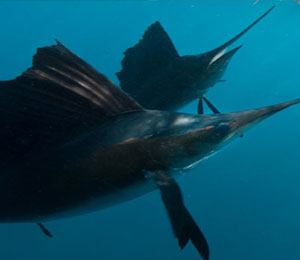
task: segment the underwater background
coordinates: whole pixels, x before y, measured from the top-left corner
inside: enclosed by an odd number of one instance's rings
[[[158,20],[168,33],[180,55],[202,53],[219,46],[234,36],[251,23],[275,3],[276,8],[264,19],[239,40],[235,45],[244,44],[231,61],[223,78],[227,81],[217,84],[207,95],[221,112],[230,112],[269,105],[300,97],[300,5],[293,1],[261,1],[255,4],[251,1],[222,1],[48,1],[0,1],[0,29],[1,37],[0,60],[0,80],[12,79],[31,66],[32,56],[36,53],[36,48],[54,44],[54,37],[67,47],[119,85],[115,73],[120,71],[124,51],[137,43],[148,26]],[[300,156],[299,152],[300,124],[300,106],[298,105],[273,116],[253,129],[211,158],[202,162],[199,166],[177,180],[185,197],[185,204],[204,233],[210,245],[211,259],[250,260],[300,260]],[[201,259],[191,243],[182,251],[178,248],[158,191],[114,207],[83,216],[49,222],[45,224],[55,237],[49,240],[34,224],[0,224],[0,259],[13,260],[87,259],[94,260],[139,259],[143,260],[162,259]],[[196,114],[197,103],[193,102],[182,111]]]

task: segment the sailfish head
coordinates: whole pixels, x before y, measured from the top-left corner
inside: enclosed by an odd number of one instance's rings
[[[194,115],[179,114],[172,123],[174,128],[180,129],[174,134],[165,138],[160,138],[155,140],[156,154],[161,155],[162,160],[171,168],[180,170],[192,167],[205,158],[213,154],[249,128],[255,125],[274,114],[294,104],[300,103],[300,98],[292,101],[270,106],[260,108],[225,114],[205,115]]]
[[[234,55],[242,46],[242,44],[233,49],[228,51],[229,47],[234,43],[255,25],[273,10],[276,6],[273,6],[261,16],[241,32],[230,40],[217,48],[205,53],[199,55],[191,56],[194,60],[194,64],[199,64],[199,70],[203,73],[201,80],[205,79],[206,85],[201,87],[208,88],[220,81],[231,59]]]

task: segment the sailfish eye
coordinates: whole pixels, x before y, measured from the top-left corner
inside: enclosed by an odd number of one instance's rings
[[[226,135],[230,132],[231,128],[229,124],[227,123],[223,123],[219,124],[216,128],[215,127],[214,134],[217,136],[221,137]]]

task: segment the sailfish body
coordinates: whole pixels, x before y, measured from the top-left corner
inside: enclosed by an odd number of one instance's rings
[[[0,150],[1,157],[0,166],[0,201],[1,205],[0,222],[37,222],[46,235],[52,236],[40,222],[62,217],[68,217],[104,208],[139,196],[157,188],[159,189],[176,237],[181,248],[190,240],[204,259],[209,259],[209,251],[207,242],[201,231],[184,205],[181,192],[172,176],[192,166],[219,149],[248,127],[289,106],[300,102],[296,100],[264,108],[226,114],[210,115],[194,115],[145,109],[106,78],[58,42],[56,45],[39,49],[33,60],[33,66],[14,80],[0,82],[0,119],[2,123],[0,134],[1,145]]]
[[[201,97],[213,86],[218,82],[222,81],[222,77],[232,57],[238,50],[241,46],[235,48],[228,52],[225,50],[267,15],[275,7],[273,7],[265,13],[249,26],[229,41],[215,49],[199,55],[192,55],[180,56],[174,46],[171,40],[159,22],[152,24],[147,30],[138,44],[124,52],[124,58],[122,62],[122,70],[117,73],[121,88],[135,99],[146,108],[171,111],[176,111],[192,101]]]

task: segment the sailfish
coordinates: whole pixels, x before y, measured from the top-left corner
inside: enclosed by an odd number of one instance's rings
[[[262,108],[224,114],[206,115],[189,114],[146,109],[107,78],[57,41],[55,45],[39,48],[33,59],[33,66],[15,79],[0,82],[0,145],[0,223],[23,222],[36,223],[47,236],[53,236],[43,223],[46,221],[80,215],[109,207],[133,199],[156,189],[160,191],[162,200],[170,220],[175,235],[181,248],[191,241],[203,259],[209,260],[209,248],[207,240],[189,211],[184,204],[182,193],[174,177],[195,166],[203,159],[214,153],[249,127],[294,104],[300,103],[300,99]]]
[[[147,29],[139,43],[125,51],[121,71],[116,74],[120,82],[120,87],[138,101],[144,108],[171,111],[176,111],[194,100],[199,99],[198,108],[198,113],[203,113],[203,99],[215,113],[219,113],[218,109],[210,102],[204,96],[207,91],[217,83],[224,81],[222,77],[233,55],[243,46],[241,45],[227,52],[228,48],[273,10],[273,6],[259,18],[237,35],[227,42],[220,46],[208,52],[198,55],[190,55],[180,56],[168,35],[159,22],[156,22]]]

